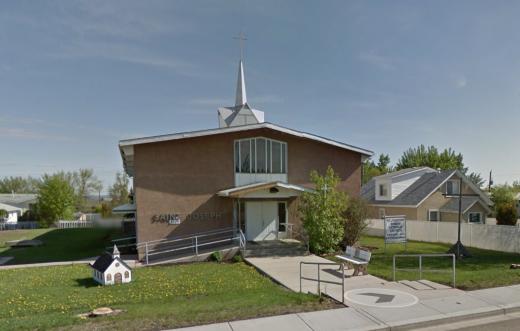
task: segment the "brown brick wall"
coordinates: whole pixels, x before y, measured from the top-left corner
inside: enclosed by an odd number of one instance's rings
[[[314,169],[323,173],[330,164],[342,178],[340,189],[354,195],[359,195],[361,179],[361,155],[326,144],[281,133],[268,129],[260,129],[252,131],[232,133],[138,145],[134,146],[134,179],[135,199],[137,207],[137,233],[139,242],[158,239],[173,235],[181,235],[229,226],[232,226],[232,199],[215,196],[217,192],[234,186],[234,169],[233,144],[235,139],[261,136],[288,142],[288,183],[310,187],[309,172]],[[172,214],[179,213],[182,221],[180,225],[170,225],[163,223],[152,223],[152,216],[156,214]],[[299,223],[296,201],[289,204],[289,223]],[[206,219],[189,219],[188,215],[199,215],[209,213]],[[218,217],[211,213],[220,213]]]

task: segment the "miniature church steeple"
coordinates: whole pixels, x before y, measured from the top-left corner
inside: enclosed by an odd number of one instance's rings
[[[240,59],[238,68],[238,72],[235,102],[235,106],[231,107],[222,107],[218,109],[219,127],[221,128],[244,125],[263,123],[264,121],[264,114],[261,110],[253,109],[247,102],[243,58],[243,42],[246,38],[242,32],[238,37],[234,38],[240,40]]]
[[[120,258],[120,253],[116,245],[114,244],[112,256],[112,258]]]

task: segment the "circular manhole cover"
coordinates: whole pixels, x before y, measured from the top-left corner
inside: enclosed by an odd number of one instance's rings
[[[364,288],[347,291],[345,294],[345,299],[356,304],[381,308],[401,308],[411,306],[418,302],[418,298],[411,294],[402,291],[380,288]]]

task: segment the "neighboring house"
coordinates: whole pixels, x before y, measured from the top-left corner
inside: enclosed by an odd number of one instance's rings
[[[305,191],[314,188],[309,178],[312,169],[324,174],[328,166],[332,166],[341,179],[337,189],[358,197],[361,187],[362,162],[373,154],[371,151],[327,138],[265,122],[263,113],[251,107],[247,102],[242,62],[240,62],[235,106],[220,108],[217,113],[220,128],[124,140],[120,141],[119,146],[126,173],[133,178],[135,193],[135,204],[120,207],[125,212],[136,211],[137,242],[141,243],[173,236],[185,236],[212,230],[233,228],[242,230],[248,241],[273,240],[286,237],[291,228],[300,229],[301,225],[298,209],[299,196]]]
[[[0,203],[12,206],[21,209],[22,214],[26,211],[31,209],[32,206],[37,203],[37,194],[22,194],[10,193],[8,194],[0,194]]]
[[[0,222],[11,223],[16,223],[18,222],[18,218],[22,215],[22,209],[18,207],[13,206],[2,203],[0,203],[0,210],[5,210],[7,213],[7,217],[3,218],[0,218]]]
[[[95,281],[102,285],[111,285],[125,283],[129,283],[132,278],[132,273],[131,269],[120,257],[120,253],[116,245],[114,245],[112,254],[106,253],[98,257],[94,264],[89,265],[93,268],[93,277]]]
[[[381,218],[392,215],[403,215],[410,220],[441,221],[458,221],[459,201],[458,195],[461,190],[463,194],[474,195],[462,197],[462,205],[463,221],[477,223],[485,223],[486,217],[491,211],[490,207],[492,203],[487,195],[458,170],[437,170],[427,167],[419,167],[406,169],[375,177],[362,187],[362,197],[368,201],[371,218]],[[462,187],[459,186],[462,177]]]

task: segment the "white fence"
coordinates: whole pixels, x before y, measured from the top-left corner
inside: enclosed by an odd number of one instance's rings
[[[461,241],[466,246],[501,251],[520,253],[520,227],[503,225],[461,223]],[[434,222],[411,220],[407,220],[406,232],[408,240],[413,240],[429,242],[453,243],[457,242],[458,222]],[[379,219],[371,219],[364,233],[374,236],[384,236],[384,221]]]
[[[59,221],[55,223],[56,227],[60,229],[80,228],[90,228],[94,227],[94,222],[90,221],[75,221],[59,220]]]

